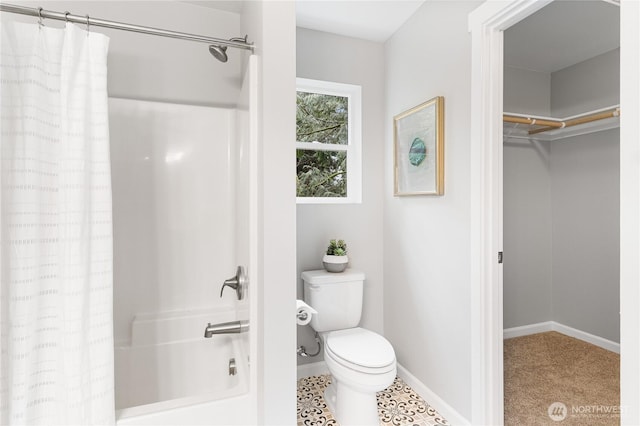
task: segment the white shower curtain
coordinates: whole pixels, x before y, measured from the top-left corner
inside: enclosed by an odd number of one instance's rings
[[[65,29],[40,28],[37,24],[2,23],[0,55],[1,99],[0,227],[1,247],[1,425],[33,424],[70,425],[114,424],[114,394],[112,311],[112,224],[106,76],[108,37],[67,24]]]

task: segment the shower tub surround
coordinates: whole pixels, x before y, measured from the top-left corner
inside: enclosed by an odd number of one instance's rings
[[[202,335],[203,321],[222,322],[233,320],[238,314],[233,310],[226,312],[217,312],[209,310],[190,311],[139,315],[133,322],[132,331],[133,339],[131,345],[115,347],[116,383],[116,404],[118,424],[152,424],[167,421],[167,416],[176,415],[165,411],[215,400],[222,412],[212,411],[207,416],[215,414],[216,418],[227,411],[227,400],[246,395],[249,389],[248,355],[245,350],[247,334],[218,335],[206,340]],[[243,421],[237,416],[229,420],[244,425],[250,422],[249,417]],[[183,408],[181,416],[189,415],[193,411]],[[230,366],[231,362],[236,368],[233,375]],[[191,422],[204,421],[196,416]],[[186,421],[184,416],[180,422]]]
[[[219,293],[223,282],[236,271],[239,245],[236,241],[238,218],[236,214],[239,143],[236,139],[239,111],[232,108],[219,108],[111,98],[109,103],[113,192],[114,252],[114,308],[116,420],[118,425],[211,424],[230,425],[255,423],[255,414],[246,408],[253,406],[248,362],[249,333],[203,337],[206,325],[248,319],[248,300],[238,301],[233,292]]]
[[[202,309],[223,310],[233,309],[237,303],[229,292],[222,299],[219,294],[222,283],[236,271],[235,166],[237,155],[234,139],[236,110],[135,100],[109,98],[109,108],[113,195],[114,259],[114,338],[116,347],[132,343],[132,322],[137,315]]]
[[[243,347],[242,339],[246,338],[246,334],[238,335],[219,335],[205,340],[202,334],[202,321],[212,321],[219,323],[229,321],[236,317],[235,311],[219,312],[208,310],[191,311],[138,315],[133,322],[133,336],[132,345],[115,347],[116,383],[116,409],[122,409],[122,414],[130,415],[136,412],[149,412],[149,407],[130,408],[166,401],[207,394],[207,399],[212,399],[211,394],[219,394],[225,396],[233,396],[248,391],[248,382],[247,355]],[[230,373],[229,365],[232,359],[236,369],[235,374]]]

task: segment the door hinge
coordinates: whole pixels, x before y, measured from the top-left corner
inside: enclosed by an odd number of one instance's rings
[[[498,263],[501,264],[503,263],[503,253],[504,252],[500,251],[498,253]]]

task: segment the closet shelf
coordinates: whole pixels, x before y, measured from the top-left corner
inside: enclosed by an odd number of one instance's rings
[[[511,138],[545,140],[553,140],[615,128],[619,127],[619,122],[620,108],[618,104],[610,107],[600,109],[581,114],[560,119],[556,118],[529,115],[505,112],[503,116],[504,139]]]

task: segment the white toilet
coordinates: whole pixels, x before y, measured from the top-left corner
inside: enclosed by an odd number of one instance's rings
[[[396,360],[393,348],[385,338],[374,332],[358,327],[361,318],[363,295],[364,273],[349,269],[341,273],[330,273],[323,270],[306,271],[301,274],[304,284],[304,301],[319,312],[312,317],[310,326],[319,333],[324,343],[324,359],[333,378],[332,382],[325,392],[325,399],[337,422],[343,426],[358,425],[379,425],[376,396],[376,392],[383,390],[393,383],[396,376]]]

